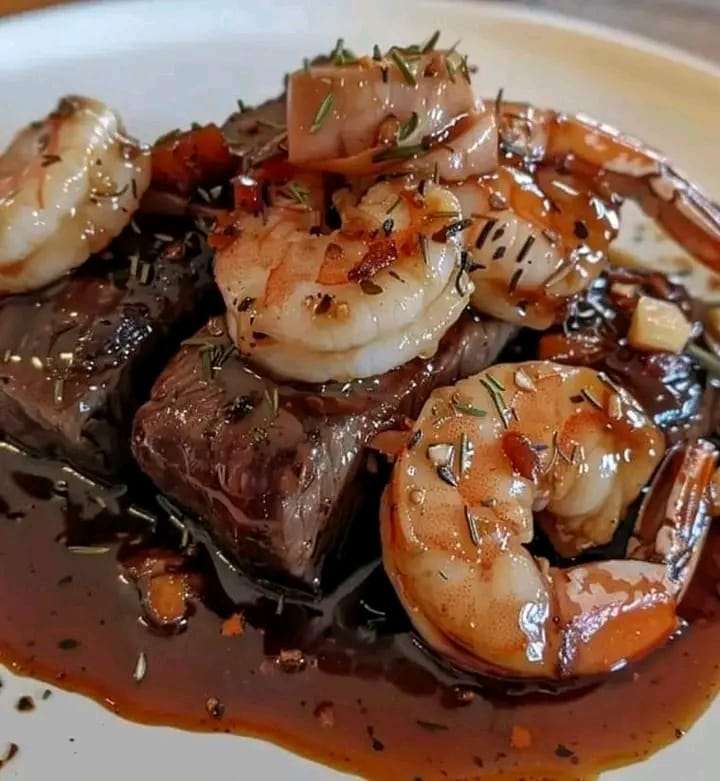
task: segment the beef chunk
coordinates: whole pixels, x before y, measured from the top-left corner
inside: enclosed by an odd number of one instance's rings
[[[695,360],[688,354],[637,351],[628,346],[627,337],[633,312],[640,296],[645,295],[675,303],[689,320],[702,320],[703,303],[690,298],[683,286],[671,283],[663,274],[614,268],[602,275],[580,296],[570,302],[565,323],[540,336],[539,357],[573,365],[586,365],[603,372],[630,392],[664,432],[670,444],[709,434],[717,420],[717,388],[706,382]]]
[[[446,335],[437,354],[430,359],[418,358],[382,376],[340,385],[300,386],[275,382],[257,375],[228,344],[223,321],[217,318],[185,345],[156,382],[151,399],[136,414],[132,448],[141,467],[168,496],[198,515],[222,552],[242,568],[273,578],[280,576],[314,589],[319,585],[324,558],[346,532],[350,515],[357,509],[368,489],[366,444],[378,431],[400,425],[406,416],[415,416],[432,389],[476,372],[492,362],[514,331],[511,326],[467,313]]]
[[[102,255],[56,283],[32,293],[10,296],[0,300],[0,431],[35,452],[63,458],[85,470],[104,477],[115,474],[129,458],[129,436],[132,417],[162,365],[185,337],[207,319],[208,304],[216,295],[210,272],[210,256],[201,232],[188,232],[186,221],[138,218]]]
[[[243,109],[231,115],[223,126],[222,131],[233,152],[242,159],[242,169],[247,170],[282,151],[282,147],[287,135],[285,128],[286,118],[286,103],[284,95],[276,99],[270,100],[251,110]]]

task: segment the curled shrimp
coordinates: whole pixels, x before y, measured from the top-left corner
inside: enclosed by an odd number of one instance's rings
[[[0,293],[15,293],[37,288],[57,279],[83,263],[91,253],[101,251],[127,224],[150,180],[150,154],[124,136],[118,116],[101,102],[81,97],[67,97],[43,120],[31,124],[20,132],[0,158]]]
[[[433,171],[446,181],[455,181],[492,170],[497,165],[497,129],[495,112],[473,95],[465,59],[455,52],[432,51],[426,52],[403,50],[395,47],[387,54],[374,58],[364,57],[348,63],[314,65],[290,75],[288,90],[288,151],[290,162],[303,167],[355,176],[374,175],[389,169],[396,171]]]
[[[475,291],[472,302],[477,309],[510,321],[541,329],[562,317],[564,301],[587,287],[607,265],[607,251],[619,228],[619,208],[624,198],[632,198],[672,237],[707,267],[720,272],[720,209],[692,183],[678,173],[667,158],[638,141],[583,116],[569,116],[523,104],[498,103],[501,164],[494,174],[466,181],[455,192],[482,224],[468,235],[466,250],[471,254]]]
[[[424,407],[406,447],[397,459],[383,502],[382,531],[384,565],[416,628],[429,645],[462,668],[519,677],[560,678],[606,673],[646,654],[667,640],[678,628],[676,605],[693,567],[677,568],[679,544],[662,546],[662,540],[685,541],[684,551],[696,549],[701,536],[691,531],[698,503],[702,503],[717,458],[714,448],[705,444],[695,447],[668,502],[671,512],[647,512],[629,559],[597,561],[560,570],[533,556],[525,546],[532,541],[536,513],[568,538],[601,544],[607,541],[664,456],[664,437],[628,393],[591,369],[567,367],[543,361],[496,366],[453,387],[435,391]]]
[[[677,170],[666,156],[634,138],[624,134],[612,127],[583,115],[572,116],[549,110],[541,110],[527,104],[505,103],[501,105],[500,127],[501,148],[530,168],[541,163],[594,179],[598,187],[609,197],[631,198],[673,238],[692,255],[713,270],[720,271],[720,207]]]
[[[231,227],[237,236],[215,256],[215,276],[226,303],[229,332],[239,350],[259,366],[277,376],[311,382],[347,380],[381,374],[419,355],[432,355],[445,332],[458,318],[467,304],[471,288],[459,245],[458,200],[445,188],[430,184],[421,192],[401,178],[374,184],[357,202],[345,192],[335,196],[343,227],[325,234],[318,229],[319,219],[310,190],[292,205],[273,204],[259,216],[241,214]],[[294,181],[288,185],[298,195],[301,185]]]
[[[472,94],[466,61],[455,52],[393,47],[388,54],[314,66],[294,74],[290,79],[288,122],[290,160],[302,166],[352,176],[410,172],[452,185],[463,206],[463,218],[474,218],[474,228],[466,232],[465,249],[469,254],[475,291],[471,302],[476,309],[508,321],[541,329],[562,319],[565,302],[588,286],[607,264],[609,246],[618,234],[621,201],[630,196],[690,253],[714,270],[720,270],[720,210],[697,187],[680,175],[663,155],[613,129],[580,115],[570,116],[522,104],[477,100]]]
[[[548,169],[539,170],[533,175],[509,165],[501,165],[494,173],[471,179],[451,187],[461,204],[463,215],[472,222],[462,237],[468,256],[469,268],[475,287],[471,302],[475,308],[505,321],[516,322],[538,329],[547,328],[563,316],[568,299],[586,288],[606,267],[609,244],[617,234],[619,226],[619,210],[589,189],[584,181],[567,174],[562,175]]]

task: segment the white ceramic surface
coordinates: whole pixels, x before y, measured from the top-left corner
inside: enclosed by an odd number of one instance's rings
[[[194,0],[168,3],[141,0],[69,7],[0,22],[0,144],[5,144],[15,127],[44,114],[60,93],[77,92],[100,96],[120,109],[130,130],[146,140],[190,121],[220,120],[234,109],[236,97],[252,102],[277,94],[283,73],[299,64],[301,56],[327,50],[341,34],[354,49],[422,39],[435,28],[443,28],[446,42],[460,38],[479,68],[478,88],[493,96],[502,85],[507,96],[571,110],[584,110],[643,137],[671,153],[680,166],[720,197],[720,110],[720,71],[687,55],[619,33],[495,5],[431,3],[394,4],[364,0],[339,4],[285,0],[279,2]],[[226,736],[189,734],[170,729],[143,727],[120,720],[89,700],[57,691],[32,714],[17,714],[11,705],[20,694],[39,695],[46,686],[0,670],[0,757],[6,740],[19,744],[22,752],[0,772],[3,781],[43,781],[53,779],[80,781],[119,781],[134,778],[162,781],[196,781],[212,776],[218,779],[338,779],[342,776],[261,741]],[[720,731],[720,702],[681,741],[642,764],[606,775],[609,781],[707,781],[720,778],[720,743],[712,736]]]

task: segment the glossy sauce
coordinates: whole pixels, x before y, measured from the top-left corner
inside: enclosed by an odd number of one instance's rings
[[[720,529],[715,529],[682,610],[690,625],[683,635],[642,663],[592,685],[557,692],[460,676],[441,666],[418,645],[379,565],[371,558],[322,602],[308,603],[261,591],[223,565],[216,571],[206,552],[186,556],[184,567],[195,583],[187,617],[171,633],[150,626],[125,564],[149,549],[180,550],[181,536],[162,517],[155,532],[137,507],[162,515],[151,493],[143,493],[141,476],[134,478],[132,496],[85,482],[55,463],[34,460],[4,445],[0,453],[0,658],[15,670],[88,695],[129,719],[192,729],[257,735],[329,764],[377,779],[487,778],[502,772],[502,778],[589,778],[603,768],[637,760],[679,737],[711,702],[720,684]],[[144,676],[137,676],[139,655],[148,663]],[[241,612],[246,628],[238,619],[223,626],[224,619]],[[375,514],[364,519],[375,526]]]

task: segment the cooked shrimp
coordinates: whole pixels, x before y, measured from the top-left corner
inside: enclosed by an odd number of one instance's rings
[[[215,276],[226,302],[229,331],[238,348],[258,365],[277,376],[312,382],[344,380],[381,374],[421,354],[432,355],[445,332],[457,320],[468,302],[471,284],[463,267],[458,235],[462,226],[458,201],[446,188],[430,184],[421,192],[400,178],[374,184],[357,203],[347,195],[335,197],[343,227],[325,235],[313,229],[319,221],[312,217],[308,194],[292,207],[273,205],[261,216],[241,215],[233,227],[238,236],[216,255]]]
[[[619,220],[618,210],[588,189],[585,182],[543,168],[533,175],[503,164],[492,174],[470,180],[450,188],[462,205],[463,216],[473,221],[465,232],[463,240],[469,254],[469,268],[475,288],[471,301],[475,308],[506,321],[516,322],[538,329],[545,329],[561,317],[568,298],[585,289],[607,265],[607,253],[610,242],[617,235]]]
[[[388,55],[373,59],[365,57],[347,64],[316,65],[291,74],[288,90],[288,153],[291,162],[305,167],[357,176],[374,174],[389,168],[406,171],[422,169],[436,170],[443,179],[456,181],[492,170],[497,162],[497,133],[495,112],[476,99],[471,88],[465,60],[458,53],[437,51],[409,53],[395,47]]]
[[[407,445],[397,460],[384,498],[382,520],[384,564],[417,630],[431,646],[461,667],[513,676],[555,678],[605,673],[644,655],[665,641],[678,627],[676,604],[690,569],[679,572],[660,543],[669,537],[668,529],[649,540],[647,551],[636,544],[637,559],[604,561],[558,569],[533,556],[525,546],[533,540],[534,513],[541,513],[567,537],[599,545],[609,540],[629,505],[636,499],[665,453],[664,437],[628,393],[591,369],[565,367],[547,361],[497,366],[452,387],[434,392],[422,411]],[[662,522],[687,543],[698,541],[686,529],[705,493],[717,455],[705,444],[687,466],[673,496],[672,512],[661,514]]]
[[[609,246],[618,233],[621,202],[626,196],[635,199],[670,235],[710,268],[720,271],[720,210],[699,189],[675,172],[666,158],[639,142],[584,117],[571,117],[522,105],[497,103],[500,122],[500,156],[505,160],[494,173],[470,179],[452,189],[463,205],[463,214],[475,218],[474,227],[466,232],[465,245],[471,256],[471,275],[476,289],[471,302],[479,310],[503,319],[541,329],[562,317],[566,300],[587,287],[606,266]]]
[[[501,144],[504,150],[522,159],[527,166],[542,161],[571,172],[593,177],[606,193],[635,200],[667,233],[699,260],[716,271],[720,271],[720,207],[714,203],[695,185],[678,172],[667,157],[638,140],[583,115],[571,116],[522,104],[502,104],[501,125]]]
[[[0,292],[21,292],[42,286],[64,275],[84,262],[91,254],[104,248],[127,224],[150,180],[150,154],[124,136],[120,121],[115,113],[99,101],[78,97],[69,97],[61,100],[56,110],[41,121],[33,123],[19,133],[0,159]]]

